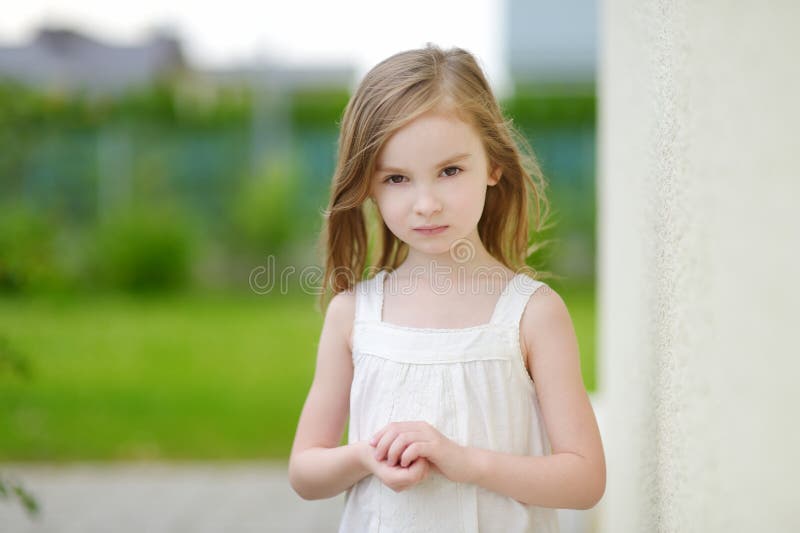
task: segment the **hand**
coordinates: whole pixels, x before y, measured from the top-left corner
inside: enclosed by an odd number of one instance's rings
[[[375,447],[375,459],[379,461],[385,457],[388,465],[392,466],[396,464],[402,467],[412,464],[420,458],[427,458],[431,463],[431,467],[452,481],[457,482],[470,482],[468,449],[449,439],[428,423],[424,421],[413,421],[411,422],[392,422],[376,433],[370,441],[370,445]]]
[[[421,457],[412,462],[407,467],[402,467],[398,465],[389,465],[387,461],[381,461],[375,458],[374,449],[364,441],[364,452],[362,456],[366,467],[387,486],[396,492],[400,492],[409,488],[422,481],[427,477],[431,465],[426,458]]]

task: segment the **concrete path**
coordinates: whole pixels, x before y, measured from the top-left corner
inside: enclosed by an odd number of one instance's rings
[[[326,500],[306,501],[295,494],[289,485],[285,463],[202,463],[131,464],[50,466],[41,464],[1,464],[0,472],[22,480],[26,488],[35,495],[42,509],[39,520],[31,520],[16,501],[0,500],[0,533],[250,533],[281,532],[336,533],[345,495]],[[599,507],[590,511],[559,510],[563,533],[593,533]]]

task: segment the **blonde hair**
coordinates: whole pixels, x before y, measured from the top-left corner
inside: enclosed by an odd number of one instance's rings
[[[466,50],[456,47],[444,50],[429,42],[426,47],[400,52],[380,62],[367,73],[348,102],[341,120],[337,163],[332,182],[329,205],[325,211],[320,243],[324,248],[324,287],[318,304],[324,309],[327,297],[353,288],[365,272],[368,250],[367,214],[364,209],[378,153],[392,134],[427,111],[440,108],[448,109],[474,128],[482,140],[490,168],[501,167],[501,178],[497,184],[487,189],[484,211],[478,223],[478,234],[487,251],[502,264],[514,270],[525,267],[525,260],[539,245],[529,246],[530,211],[536,232],[543,230],[549,207],[544,192],[546,183],[535,155],[525,139],[503,115],[488,83],[474,56]],[[408,252],[408,246],[395,236],[382,222],[380,257],[370,269],[394,269],[401,264]]]

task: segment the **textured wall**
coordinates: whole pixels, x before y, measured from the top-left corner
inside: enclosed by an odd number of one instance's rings
[[[599,263],[600,389],[606,411],[603,437],[608,461],[608,483],[601,510],[603,532],[800,531],[800,439],[797,386],[800,382],[800,120],[800,3],[792,0],[766,2],[718,0],[705,1],[609,0],[601,4],[599,80]]]

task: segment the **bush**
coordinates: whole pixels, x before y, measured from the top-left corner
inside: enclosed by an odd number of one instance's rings
[[[301,172],[297,166],[288,160],[271,159],[265,165],[263,171],[254,176],[249,176],[244,179],[234,201],[233,212],[235,239],[239,246],[259,255],[281,253],[297,237],[307,232],[308,224],[308,217],[302,216],[300,203],[301,187],[300,182]]]
[[[53,246],[54,236],[53,226],[44,216],[23,204],[0,206],[0,292],[20,292],[43,288],[56,284],[60,276],[54,260]]]
[[[137,207],[125,209],[100,225],[96,235],[94,264],[100,283],[107,287],[137,292],[143,291],[175,289],[186,285],[191,276],[192,236],[188,225],[180,214],[167,208],[148,208]]]

